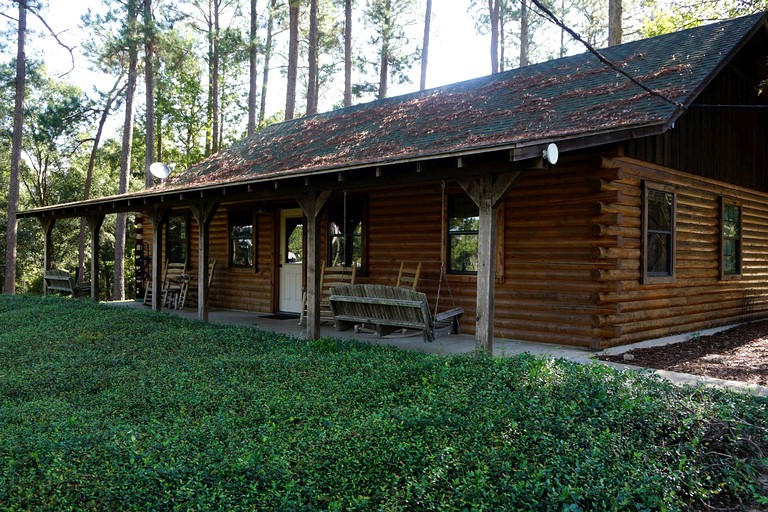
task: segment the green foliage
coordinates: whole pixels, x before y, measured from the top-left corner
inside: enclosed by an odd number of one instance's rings
[[[623,374],[601,365],[584,366],[526,355],[508,359],[481,357],[442,357],[326,338],[312,342],[240,327],[208,325],[163,314],[101,305],[72,299],[0,296],[0,493],[3,508],[19,510],[691,510],[764,500],[755,482],[766,462],[758,457],[766,447],[766,401],[712,390],[682,389],[628,372]]]
[[[764,11],[768,8],[768,0],[723,0],[719,1],[677,0],[662,4],[654,0],[644,0],[643,4],[647,13],[642,22],[641,32],[643,37],[650,37],[690,28],[715,21],[728,19]]]

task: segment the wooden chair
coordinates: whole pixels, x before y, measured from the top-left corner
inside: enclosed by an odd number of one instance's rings
[[[186,261],[182,263],[175,263],[167,262],[163,284],[163,288],[162,305],[176,308],[178,303],[183,281],[182,274],[185,274],[186,268]]]
[[[396,284],[395,286],[399,288],[408,288],[415,291],[417,288],[421,270],[421,263],[420,261],[414,269],[405,268],[405,262],[401,262]]]
[[[354,262],[351,267],[341,266],[323,267],[321,271],[320,288],[320,322],[326,322],[333,321],[333,314],[329,300],[331,293],[331,287],[346,284],[355,284],[357,266]],[[299,321],[299,325],[305,325],[305,321],[307,317],[307,297],[306,290],[303,294],[302,307]]]
[[[192,291],[189,292],[190,284],[197,281],[196,276],[190,276],[189,278],[184,280],[182,284],[182,288],[179,296],[178,307],[177,309],[183,309],[189,294],[189,299],[196,302],[198,297],[197,286],[196,284],[192,286]],[[216,265],[216,259],[209,259],[208,278],[208,287],[210,291],[212,279]]]
[[[144,295],[143,304],[150,306],[152,305],[152,288],[152,271],[150,267],[149,276],[145,284],[145,291]],[[168,262],[166,259],[165,266],[162,271],[161,276],[161,282],[162,284],[167,268]]]

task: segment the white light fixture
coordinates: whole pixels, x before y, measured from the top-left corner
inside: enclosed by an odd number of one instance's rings
[[[161,162],[155,162],[151,164],[149,169],[151,174],[155,177],[161,180],[167,179],[172,171],[175,164],[167,165]]]
[[[559,151],[557,145],[554,143],[550,143],[547,148],[543,150],[542,156],[544,160],[546,160],[549,164],[554,165],[557,163],[559,156]]]

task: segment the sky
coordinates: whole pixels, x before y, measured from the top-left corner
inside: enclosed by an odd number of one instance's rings
[[[431,29],[427,87],[434,87],[490,74],[489,37],[476,35],[473,21],[467,11],[467,0],[438,0],[434,2]],[[101,6],[101,2],[94,0],[49,0],[49,8],[45,17],[49,24],[66,44],[79,48],[87,34],[79,26],[81,17],[89,7],[95,10]],[[70,71],[71,62],[68,52],[62,49],[50,38],[34,37],[28,43],[31,57],[41,49],[49,70],[56,75]],[[107,90],[112,84],[113,78],[89,71],[87,60],[76,50],[75,59],[75,69],[66,77],[90,93],[94,85]],[[413,91],[418,88],[418,64],[412,72],[412,83],[401,86],[390,85],[390,96]],[[269,98],[268,115],[282,109],[284,105],[284,95],[274,93]],[[413,28],[420,47],[423,31],[423,24]],[[339,102],[342,95],[340,90],[337,97],[329,98],[326,109]],[[30,18],[29,25],[41,29],[40,23]],[[279,74],[273,73],[270,82],[280,80]],[[271,90],[277,92],[279,86],[275,85]],[[141,94],[141,85],[136,91]]]

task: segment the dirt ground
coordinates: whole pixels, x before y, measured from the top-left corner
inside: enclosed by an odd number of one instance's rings
[[[633,350],[626,353],[634,356],[632,360],[626,360],[623,354],[616,356],[601,356],[600,359],[650,368],[659,369],[763,385],[768,385],[768,320],[741,325],[709,336],[692,336],[689,340],[671,345]]]

